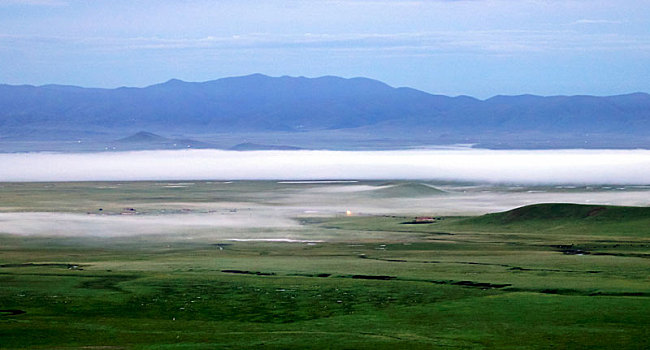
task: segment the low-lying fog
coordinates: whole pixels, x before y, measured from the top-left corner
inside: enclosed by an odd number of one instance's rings
[[[192,150],[80,153],[76,154],[58,153],[26,153],[0,154],[0,181],[86,181],[109,180],[161,180],[168,179],[183,180],[220,179],[224,180],[297,179],[415,179],[477,181],[518,183],[579,184],[650,184],[650,150],[522,150],[434,149],[429,150],[372,151],[251,151],[245,152],[214,150]]]
[[[224,238],[256,235],[266,231],[274,232],[278,229],[290,229],[299,227],[298,223],[285,215],[265,215],[259,211],[254,213],[218,213],[155,215],[93,215],[72,213],[50,212],[22,212],[0,213],[0,232],[21,235],[62,236],[115,237],[143,235],[162,235],[177,234],[181,236],[194,235]]]
[[[551,150],[503,151],[468,149],[434,149],[428,150],[374,151],[258,151],[244,152],[212,150],[151,151],[68,154],[60,153],[26,153],[0,154],[0,182],[75,181],[181,180],[185,182],[138,183],[0,184],[0,233],[24,235],[109,237],[157,235],[219,239],[328,239],[323,229],[310,229],[300,224],[300,218],[317,216],[358,215],[473,215],[505,210],[532,203],[561,202],[625,205],[650,205],[650,166],[650,150]],[[114,208],[134,207],[133,211],[121,213]],[[257,182],[240,182],[249,179],[257,180],[272,179],[279,181]],[[409,181],[365,181],[363,180],[400,179]],[[225,180],[220,182],[192,182],[192,180]]]
[[[486,183],[461,183],[418,181],[249,181],[196,182],[12,183],[0,184],[0,233],[35,236],[113,237],[162,235],[176,239],[198,238],[212,240],[242,239],[315,241],[343,238],[340,231],[303,224],[304,218],[368,215],[430,215],[434,216],[455,215],[474,215],[510,209],[528,204],[550,202],[646,206],[650,205],[650,185],[597,185],[584,186],[562,185],[497,185]]]

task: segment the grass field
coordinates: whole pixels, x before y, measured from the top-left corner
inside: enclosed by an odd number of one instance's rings
[[[406,349],[456,348],[650,349],[650,208],[546,204],[483,216],[441,216],[434,223],[412,224],[415,215],[425,213],[427,199],[432,208],[455,194],[448,187],[408,202],[415,186],[402,186],[410,194],[402,196],[384,183],[353,184],[349,186],[377,186],[384,194],[344,191],[341,184],[303,188],[254,182],[227,189],[206,183],[196,185],[139,183],[9,184],[0,187],[0,312],[0,349],[137,349],[288,348]],[[528,190],[495,190],[494,206],[504,205]],[[590,193],[579,189],[556,189],[558,197]],[[351,217],[339,212],[347,207],[357,206]],[[162,223],[157,232],[149,227],[158,220]],[[604,189],[592,194],[596,199],[609,189]]]

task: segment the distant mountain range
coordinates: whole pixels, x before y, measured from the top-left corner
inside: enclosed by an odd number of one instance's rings
[[[0,151],[22,150],[18,144],[27,149],[69,148],[82,143],[89,149],[208,147],[245,149],[342,148],[372,149],[467,143],[496,148],[618,147],[650,147],[650,95],[643,93],[604,97],[588,96],[498,96],[485,100],[464,96],[452,97],[432,94],[409,88],[393,88],[379,81],[363,78],[346,79],[330,76],[315,78],[293,77],[271,77],[256,74],[197,83],[172,80],[143,88],[98,89],[56,85],[34,86],[0,85]]]

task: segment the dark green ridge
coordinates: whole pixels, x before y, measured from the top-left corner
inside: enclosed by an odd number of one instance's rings
[[[530,221],[542,221],[571,220],[599,222],[629,220],[650,219],[650,207],[613,206],[603,205],[590,205],[563,203],[544,203],[525,206],[503,212],[489,214],[465,220],[465,222],[475,224],[507,224],[520,223]]]

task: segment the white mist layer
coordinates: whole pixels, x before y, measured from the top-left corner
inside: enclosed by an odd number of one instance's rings
[[[146,151],[67,154],[63,153],[26,153],[0,154],[0,181],[31,181],[176,180],[299,180],[388,179],[416,179],[530,183],[571,184],[650,184],[650,150],[475,150],[340,151],[251,151],[245,152],[214,150]]]
[[[266,215],[257,211],[255,216],[237,213],[219,214],[154,215],[131,216],[113,215],[94,215],[67,213],[30,212],[19,212],[15,213],[0,213],[0,232],[18,235],[63,236],[108,237],[172,234],[180,235],[184,234],[207,235],[212,237],[231,236],[233,230],[242,229],[255,236],[260,233],[250,229],[283,229],[288,230],[296,228],[300,225],[288,217],[277,215]]]

